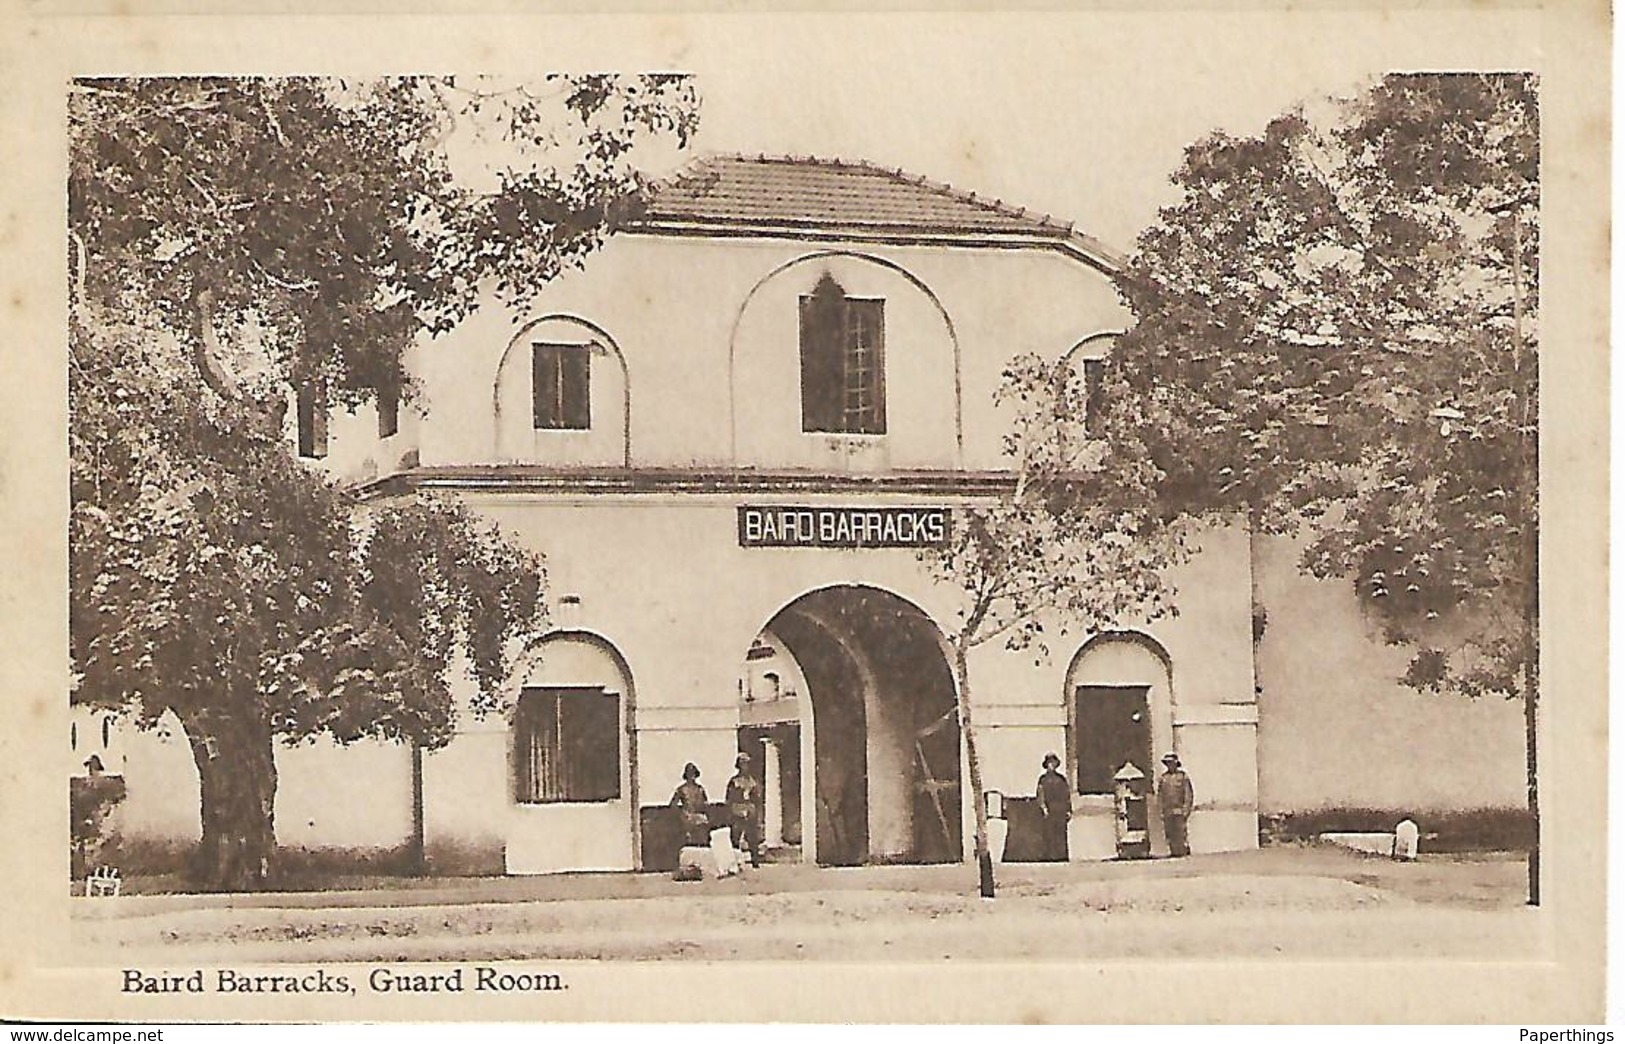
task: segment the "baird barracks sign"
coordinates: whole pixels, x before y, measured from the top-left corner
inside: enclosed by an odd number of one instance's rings
[[[814,548],[920,548],[945,546],[951,533],[951,510],[947,507],[853,507],[777,505],[765,506],[743,505],[738,508],[738,537],[741,548],[809,547]]]

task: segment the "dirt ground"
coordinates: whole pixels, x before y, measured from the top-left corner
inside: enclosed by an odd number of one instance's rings
[[[135,960],[277,962],[544,959],[813,959],[832,960],[1193,958],[1252,957],[1516,959],[1544,955],[1549,945],[1545,919],[1524,904],[1524,863],[1517,856],[1431,857],[1409,865],[1317,846],[1282,846],[1257,851],[1148,862],[1000,866],[998,899],[979,899],[973,866],[829,868],[769,865],[742,878],[683,883],[655,874],[589,874],[526,878],[358,880],[342,891],[212,895],[129,895],[114,899],[73,899],[75,936],[89,962],[113,964]]]

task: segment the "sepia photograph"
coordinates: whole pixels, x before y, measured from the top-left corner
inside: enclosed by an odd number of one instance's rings
[[[8,103],[7,136],[35,133],[39,239],[18,272],[35,310],[10,424],[39,412],[38,457],[8,450],[4,496],[20,559],[6,613],[17,656],[3,815],[19,947],[0,990],[5,1019],[1137,1022],[1602,1022],[1606,605],[1607,7],[1408,10],[403,18],[352,55],[340,43],[364,18],[32,18],[31,116]],[[1268,1002],[1238,1003],[1244,981],[1282,986]]]

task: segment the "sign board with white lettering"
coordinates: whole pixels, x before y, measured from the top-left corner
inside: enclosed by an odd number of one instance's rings
[[[951,532],[951,509],[944,506],[902,507],[869,507],[778,505],[741,505],[738,509],[738,538],[740,547],[889,548],[945,547]]]

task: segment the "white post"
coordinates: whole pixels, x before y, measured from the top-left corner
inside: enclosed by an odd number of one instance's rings
[[[769,739],[764,742],[764,759],[762,780],[763,790],[763,836],[762,843],[764,848],[775,848],[783,846],[782,782],[780,778],[779,749],[776,741]]]

